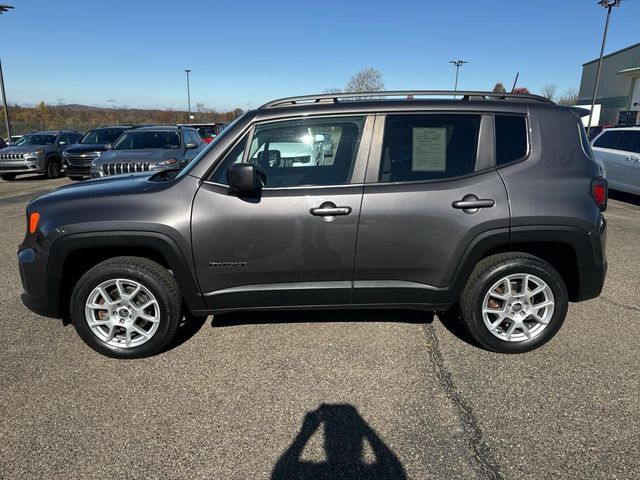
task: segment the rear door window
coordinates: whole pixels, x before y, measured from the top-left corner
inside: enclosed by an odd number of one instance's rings
[[[453,178],[473,173],[475,168],[479,129],[481,116],[474,114],[409,114],[407,115],[389,115],[386,120],[379,176],[379,182],[403,182],[422,181]]]
[[[636,153],[640,153],[640,131],[635,131],[627,130],[623,131],[617,143],[615,148],[623,151]]]
[[[616,144],[621,136],[622,132],[621,130],[607,130],[594,142],[593,146],[599,148],[613,149],[616,148]]]
[[[528,148],[527,129],[526,117],[519,115],[495,115],[496,164],[499,166],[519,160],[523,158],[527,155]]]

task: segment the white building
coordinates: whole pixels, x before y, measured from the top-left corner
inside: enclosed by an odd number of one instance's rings
[[[601,69],[597,95],[595,103],[602,106],[599,123],[602,125],[623,123],[640,124],[640,43],[636,44],[604,56]],[[579,92],[578,103],[582,105],[591,104],[598,62],[598,58],[584,64]]]

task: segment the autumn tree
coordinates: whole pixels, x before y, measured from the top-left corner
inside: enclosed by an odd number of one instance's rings
[[[506,90],[504,86],[501,82],[497,82],[493,88],[492,92],[499,93],[506,93]]]
[[[525,87],[517,87],[513,89],[512,93],[523,94],[530,94],[530,91]]]

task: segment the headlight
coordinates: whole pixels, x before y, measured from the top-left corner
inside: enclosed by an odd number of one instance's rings
[[[171,165],[172,165],[177,163],[177,159],[173,158],[174,159],[170,159],[157,163],[158,166]]]
[[[69,156],[69,155],[67,151],[63,151],[62,154],[63,157],[65,158]]]
[[[98,162],[95,160],[92,161],[90,166],[93,168],[98,168]]]
[[[27,153],[26,155],[34,155],[36,156],[44,153],[44,150],[38,150]]]

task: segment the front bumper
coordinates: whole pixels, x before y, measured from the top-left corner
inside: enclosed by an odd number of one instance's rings
[[[67,163],[65,166],[65,172],[67,176],[90,176],[91,172],[91,167],[89,166],[84,167],[71,165]]]
[[[19,271],[24,292],[21,296],[22,303],[32,311],[40,315],[56,318],[61,317],[60,304],[61,283],[59,278],[54,282],[48,275],[49,255],[45,252],[41,251],[38,246],[20,246],[18,253],[18,259]]]
[[[0,173],[22,173],[39,172],[43,171],[43,167],[39,158],[35,157],[29,157],[19,160],[0,160]]]

